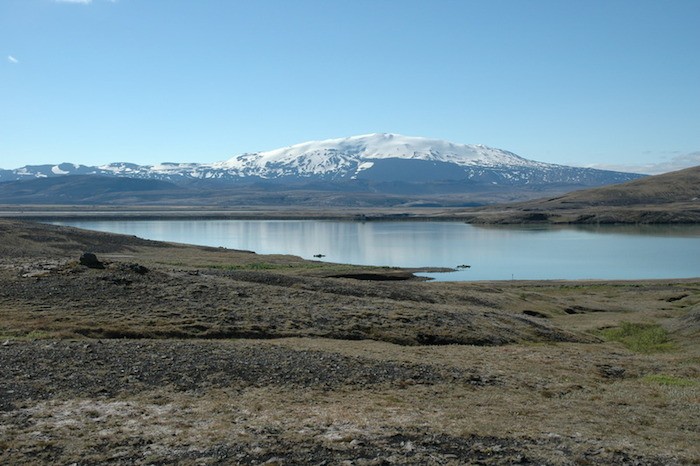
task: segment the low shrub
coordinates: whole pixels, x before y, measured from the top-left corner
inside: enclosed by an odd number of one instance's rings
[[[682,387],[692,386],[696,385],[696,381],[690,379],[684,378],[661,374],[654,374],[652,375],[648,375],[644,377],[645,381],[658,384],[667,386]]]
[[[630,350],[643,353],[648,353],[664,351],[671,349],[672,347],[667,331],[657,324],[642,324],[638,323],[622,322],[619,327],[606,329],[601,332],[602,337],[607,340],[620,342]]]

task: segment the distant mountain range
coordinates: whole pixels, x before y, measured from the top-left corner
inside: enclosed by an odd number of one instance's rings
[[[75,175],[152,180],[172,183],[177,186],[153,185],[149,191],[164,190],[175,197],[188,198],[205,196],[210,199],[235,198],[241,190],[267,192],[303,191],[329,193],[346,193],[346,197],[360,197],[373,205],[381,195],[399,196],[392,204],[417,201],[443,196],[458,197],[462,203],[526,199],[550,193],[562,193],[582,188],[620,183],[639,178],[644,175],[551,164],[529,160],[507,151],[480,145],[457,144],[441,140],[381,133],[304,143],[271,151],[243,154],[224,161],[212,163],[164,163],[156,165],[140,165],[128,163],[112,163],[100,166],[89,166],[70,164],[25,166],[14,170],[0,170],[0,182],[48,179]],[[14,185],[0,189],[0,202],[21,202],[10,198],[21,187]],[[116,184],[105,202],[117,202]],[[64,193],[66,202],[81,198],[75,193]],[[100,196],[91,195],[91,202],[100,202]],[[31,190],[49,186],[43,182],[35,188],[22,188]],[[82,192],[89,192],[84,185],[90,181],[82,180]],[[125,185],[123,189],[132,190],[133,185]],[[258,198],[251,194],[253,202]]]

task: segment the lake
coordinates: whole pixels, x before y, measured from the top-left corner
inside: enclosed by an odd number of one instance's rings
[[[439,280],[462,281],[474,280],[607,279],[686,278],[700,277],[700,226],[596,226],[566,227],[540,226],[476,226],[453,222],[383,222],[255,220],[232,220],[92,221],[76,220],[51,223],[95,230],[133,235],[149,239],[255,251],[262,254],[294,254],[310,260],[317,254],[324,254],[324,261],[355,264],[407,267],[455,267],[463,264],[471,267],[452,273],[422,274]]]

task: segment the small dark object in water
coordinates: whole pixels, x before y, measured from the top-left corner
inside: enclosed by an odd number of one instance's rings
[[[94,253],[86,252],[81,255],[79,260],[80,264],[85,266],[89,268],[101,269],[105,268],[102,262],[99,261]]]
[[[461,265],[459,265],[455,268],[462,269],[471,268],[471,265],[463,264]]]
[[[323,254],[316,254],[312,256],[316,258],[322,258],[326,256]]]

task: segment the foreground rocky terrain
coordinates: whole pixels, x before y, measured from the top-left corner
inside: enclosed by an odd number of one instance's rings
[[[262,256],[248,252],[160,243],[134,238],[31,223],[0,221],[0,454],[1,464],[658,464],[697,464],[700,460],[700,344],[700,280],[667,280],[636,282],[526,282],[424,283],[403,270],[357,267],[305,261],[291,256]],[[100,264],[82,265],[79,259],[84,251],[94,252]]]

